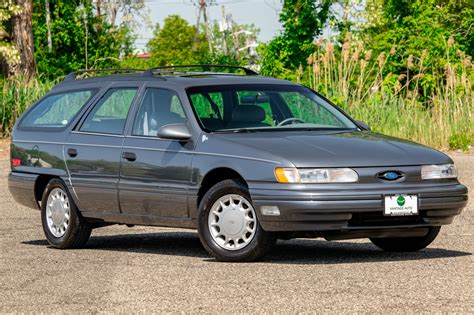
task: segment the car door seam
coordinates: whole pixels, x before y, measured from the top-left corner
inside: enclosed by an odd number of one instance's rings
[[[80,201],[80,199],[75,190],[74,186],[72,182],[71,173],[70,173],[65,154],[65,144],[62,145],[62,150],[63,160],[65,165],[66,171],[68,175],[68,179],[69,183],[74,194],[78,201]]]

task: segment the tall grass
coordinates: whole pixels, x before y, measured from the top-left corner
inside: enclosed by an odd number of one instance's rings
[[[23,77],[14,77],[3,80],[0,79],[0,137],[10,137],[15,122],[25,109],[49,91],[53,87],[55,83],[50,81],[44,82],[37,80],[32,80],[28,83]]]
[[[308,58],[308,66],[297,71],[297,80],[320,92],[341,107],[356,119],[367,122],[374,131],[408,139],[441,149],[467,149],[473,141],[473,115],[474,99],[473,84],[474,68],[470,57],[458,52],[460,62],[451,65],[448,55],[445,69],[428,69],[424,62],[428,51],[422,51],[420,59],[410,56],[406,61],[406,73],[386,73],[385,68],[388,58],[396,53],[395,49],[377,56],[372,56],[372,51],[364,49],[363,45],[351,43],[350,33],[340,52],[336,53],[332,42],[328,40],[318,42],[316,52]]]

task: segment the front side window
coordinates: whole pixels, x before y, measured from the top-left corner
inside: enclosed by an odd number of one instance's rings
[[[133,135],[142,136],[156,136],[161,127],[168,124],[180,123],[184,123],[186,119],[182,105],[175,91],[156,88],[148,88],[141,103],[134,122],[133,131]]]
[[[306,130],[311,129],[326,130],[337,130],[356,129],[357,127],[351,120],[328,102],[310,90],[304,87],[287,85],[231,85],[225,86],[194,87],[187,90],[190,101],[199,120],[204,128],[209,131],[231,131],[249,129],[260,131],[285,130]]]
[[[135,96],[137,92],[137,88],[116,88],[108,91],[89,114],[79,131],[98,133],[115,134],[122,134],[124,130],[125,125],[129,110],[133,102]]]
[[[44,99],[28,112],[20,124],[20,127],[33,128],[64,128],[69,124],[81,109],[96,92],[96,90],[83,90],[79,91],[75,91],[60,93],[49,96]]]

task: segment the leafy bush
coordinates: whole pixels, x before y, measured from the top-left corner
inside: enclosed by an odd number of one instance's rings
[[[449,137],[449,149],[452,150],[457,150],[468,151],[471,145],[471,141],[470,137],[464,134],[455,134]]]

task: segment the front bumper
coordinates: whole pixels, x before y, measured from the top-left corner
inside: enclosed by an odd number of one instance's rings
[[[271,183],[254,183],[249,185],[252,201],[263,229],[267,231],[297,232],[302,231],[330,231],[377,230],[398,229],[437,226],[450,224],[455,216],[461,213],[468,201],[467,188],[459,183],[445,182],[447,183],[388,186],[373,185],[347,186],[325,186],[314,187],[302,185],[294,186]],[[383,215],[384,201],[384,195],[413,194],[418,195],[419,202],[418,206],[419,214],[415,216],[389,217]],[[277,206],[280,211],[280,216],[264,216],[259,209],[263,206]]]

